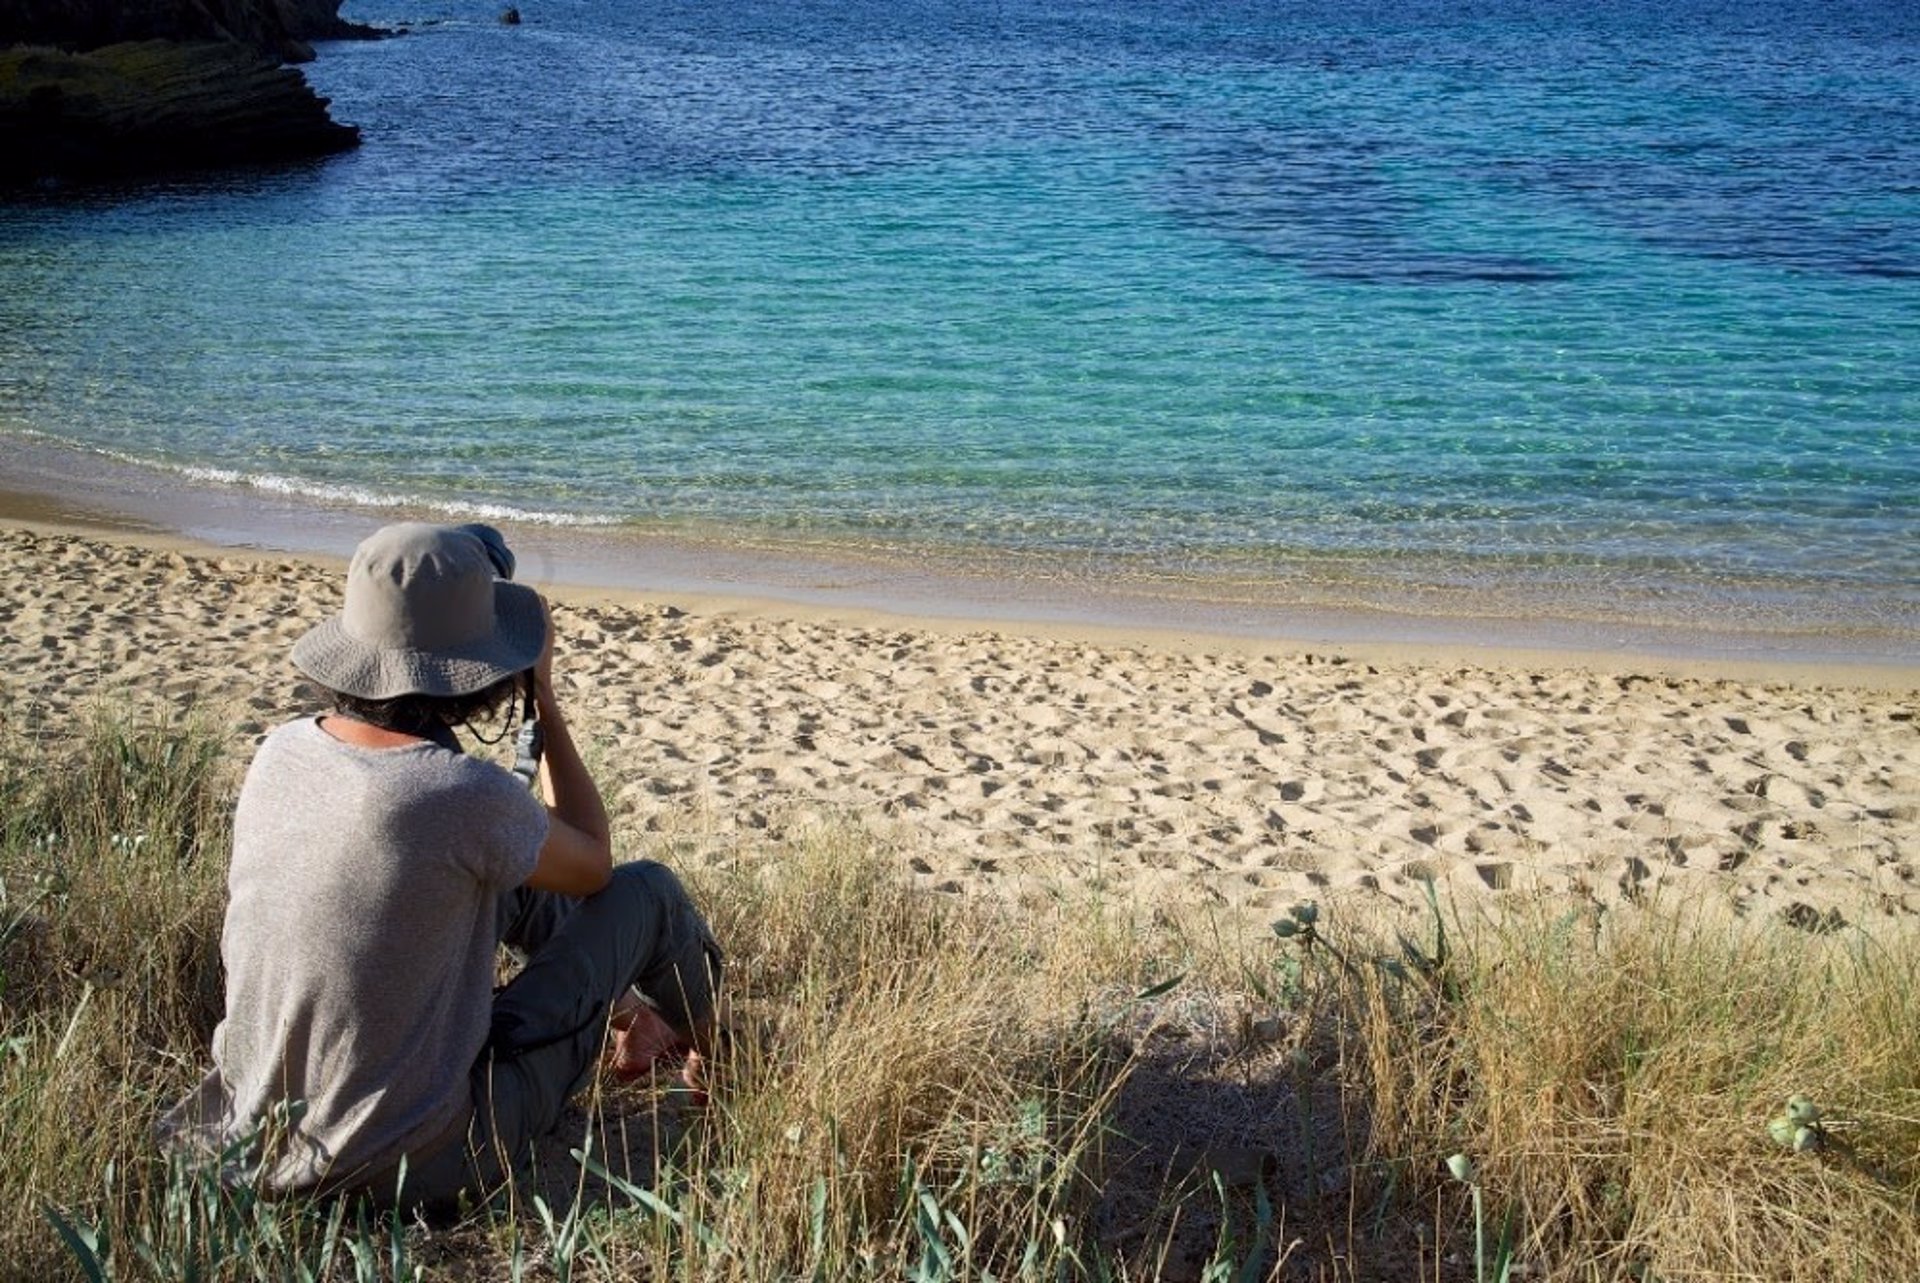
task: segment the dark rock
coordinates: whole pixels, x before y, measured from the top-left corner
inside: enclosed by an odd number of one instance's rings
[[[327,154],[357,146],[358,129],[336,123],[300,73],[243,44],[234,41],[182,42],[156,40],[107,46],[83,53],[28,47],[0,51],[0,184],[259,162]]]
[[[0,0],[0,185],[70,177],[92,177],[305,157],[352,148],[359,131],[335,122],[301,76],[276,64],[311,60],[310,40],[369,37],[389,34],[341,20],[338,0]]]
[[[1837,908],[1830,907],[1823,913],[1804,902],[1795,901],[1779,911],[1779,917],[1791,927],[1817,934],[1830,934],[1844,929],[1847,925],[1846,919]]]
[[[517,7],[509,7],[504,10],[501,16],[501,22],[505,25],[520,25],[522,21],[521,14]]]
[[[0,0],[0,46],[15,44],[45,45],[77,52],[123,43],[153,40],[192,42],[236,41],[282,61],[303,62],[314,57],[309,41],[320,39],[363,38],[386,34],[339,18],[340,0],[142,0],[136,3],[113,3],[108,0]]]
[[[382,29],[352,22],[340,17],[338,13],[342,0],[280,0],[281,8],[288,13],[288,31],[295,37],[306,40],[379,39],[394,33]]]

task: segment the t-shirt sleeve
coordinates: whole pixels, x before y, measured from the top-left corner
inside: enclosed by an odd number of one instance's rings
[[[468,799],[457,820],[460,836],[455,849],[461,852],[471,874],[481,883],[504,889],[520,886],[532,873],[548,832],[549,818],[546,808],[518,778],[491,763],[468,760],[465,764],[471,777],[461,791]]]

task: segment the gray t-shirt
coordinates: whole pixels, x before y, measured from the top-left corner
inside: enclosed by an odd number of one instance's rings
[[[305,1105],[285,1146],[273,1146],[265,1181],[285,1191],[356,1180],[454,1134],[471,1112],[469,1074],[489,1032],[498,897],[530,876],[547,831],[546,809],[507,770],[432,743],[371,750],[339,742],[310,717],[278,728],[261,744],[238,799],[222,952],[227,974],[226,1013],[213,1038],[214,1068],[197,1091],[160,1121],[162,1139],[217,1150],[242,1137],[291,1101]]]

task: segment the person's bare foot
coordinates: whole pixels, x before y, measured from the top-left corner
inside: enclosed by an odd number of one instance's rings
[[[652,1006],[635,998],[624,998],[616,1006],[612,1019],[613,1031],[606,1057],[608,1071],[622,1080],[634,1080],[650,1074],[660,1062],[695,1054],[691,1046]]]
[[[683,1101],[697,1108],[709,1104],[709,1052],[725,1027],[725,1020],[717,1014],[690,1036],[675,1028],[648,1002],[630,989],[615,1004],[609,1022],[612,1033],[605,1053],[606,1071],[622,1081],[637,1081],[665,1070],[678,1060]]]
[[[710,1099],[707,1084],[707,1060],[699,1051],[689,1051],[682,1065],[680,1075],[681,1081],[687,1092],[687,1103],[695,1107],[705,1107]]]

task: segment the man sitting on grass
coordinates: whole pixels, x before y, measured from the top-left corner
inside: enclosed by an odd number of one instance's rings
[[[604,803],[572,740],[552,683],[553,627],[537,593],[509,581],[513,559],[493,529],[408,524],[383,528],[360,545],[349,567],[344,611],[305,634],[291,652],[295,667],[333,694],[334,712],[285,724],[264,739],[238,799],[222,950],[227,976],[225,1017],[212,1038],[213,1071],[159,1123],[164,1143],[225,1155],[235,1175],[277,1192],[366,1190],[380,1201],[436,1207],[501,1185],[593,1069],[611,1014],[618,1033],[613,1067],[639,1073],[662,1055],[686,1054],[691,1078],[713,1034],[720,953],[676,877],[656,862],[613,866]],[[530,692],[544,739],[536,798],[513,772],[461,752],[452,728],[496,725]],[[502,991],[493,992],[497,944],[523,951],[526,965]]]

